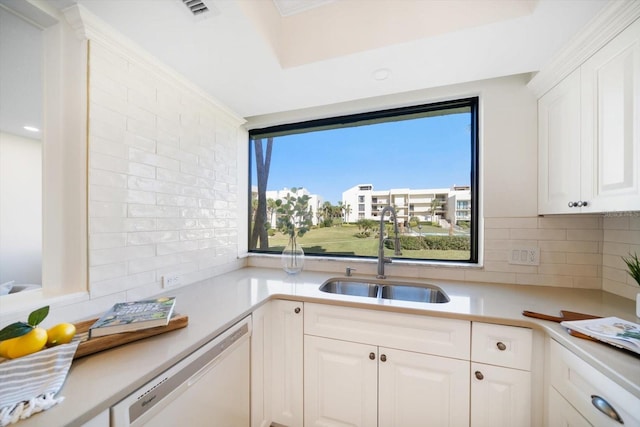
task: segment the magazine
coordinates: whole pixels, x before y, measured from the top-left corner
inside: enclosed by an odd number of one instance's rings
[[[582,333],[603,342],[640,354],[640,324],[615,317],[608,317],[595,319],[571,321],[562,321],[561,325],[574,331]]]
[[[91,326],[89,333],[90,338],[144,329],[161,326],[165,326],[169,323],[175,304],[175,297],[160,297],[160,298],[130,302],[117,303]]]

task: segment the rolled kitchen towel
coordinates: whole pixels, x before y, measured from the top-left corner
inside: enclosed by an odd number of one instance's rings
[[[3,427],[29,417],[33,414],[46,410],[60,402],[65,398],[57,395],[64,383],[80,340],[76,339],[70,343],[42,350],[36,353],[16,359],[3,361],[0,365],[0,414],[0,427]]]

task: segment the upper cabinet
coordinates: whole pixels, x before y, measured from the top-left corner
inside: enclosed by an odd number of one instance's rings
[[[585,209],[596,212],[640,210],[640,20],[638,20],[593,56],[581,67],[582,121],[581,198],[589,202]]]
[[[539,98],[538,107],[539,169],[538,214],[591,213],[640,210],[640,20],[636,20],[609,41],[601,46],[592,54],[582,59],[562,80],[547,91],[540,91],[540,81],[550,82],[549,72],[530,84],[544,94]],[[632,13],[639,14],[636,7]]]

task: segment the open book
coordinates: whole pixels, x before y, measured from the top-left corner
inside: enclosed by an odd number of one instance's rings
[[[571,321],[564,321],[560,324],[567,328],[584,334],[603,342],[640,354],[640,324],[615,317],[608,317],[595,319]]]

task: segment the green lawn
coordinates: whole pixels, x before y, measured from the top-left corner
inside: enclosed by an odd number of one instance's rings
[[[378,243],[378,237],[360,238],[353,236],[359,231],[357,225],[345,224],[340,226],[325,228],[315,228],[298,238],[298,242],[302,247],[306,254],[320,254],[328,252],[334,254],[365,256],[377,257]],[[403,250],[403,255],[397,258],[431,259],[464,260],[469,259],[469,251],[416,250]],[[276,252],[281,252],[288,241],[288,236],[276,231],[275,236],[269,237],[269,247]],[[447,230],[438,227],[422,226],[421,233],[447,233]],[[385,250],[385,255],[393,257],[393,250]]]

